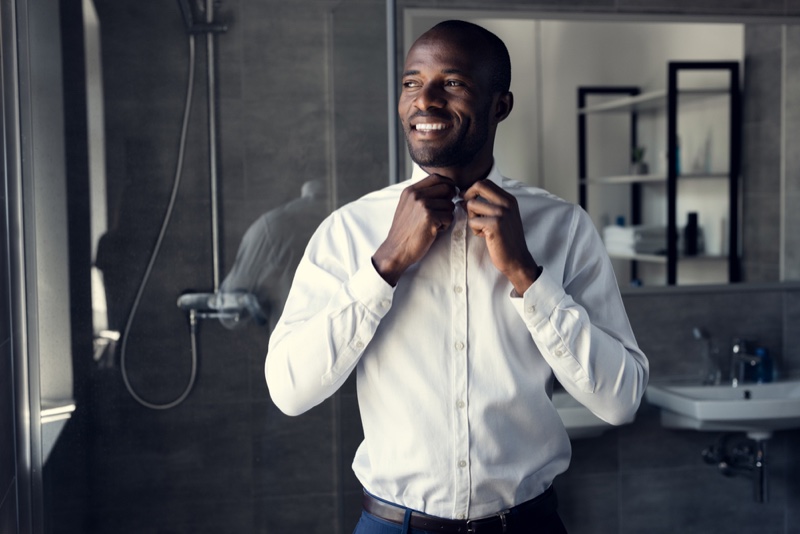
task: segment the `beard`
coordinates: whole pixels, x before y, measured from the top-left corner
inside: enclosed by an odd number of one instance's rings
[[[412,161],[422,167],[429,167],[436,168],[462,166],[469,163],[486,143],[489,136],[488,115],[489,109],[488,108],[476,114],[472,128],[468,127],[458,131],[456,135],[438,144],[421,143],[417,145],[412,144],[407,127],[406,128],[406,139],[409,152]]]

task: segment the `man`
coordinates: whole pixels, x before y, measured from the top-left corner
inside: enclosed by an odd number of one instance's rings
[[[581,209],[538,189],[504,178],[494,165],[492,152],[497,125],[513,110],[508,53],[501,40],[483,28],[464,22],[450,21],[435,26],[414,43],[405,64],[398,110],[416,168],[410,182],[377,191],[333,213],[317,230],[298,269],[283,316],[273,334],[266,362],[266,376],[273,400],[286,414],[300,414],[326,399],[356,370],[359,402],[365,436],[352,465],[365,490],[364,512],[355,532],[564,532],[551,487],[554,478],[568,468],[571,444],[551,399],[554,375],[568,392],[608,423],[619,424],[632,420],[647,382],[648,365],[631,332],[607,254],[589,218]]]

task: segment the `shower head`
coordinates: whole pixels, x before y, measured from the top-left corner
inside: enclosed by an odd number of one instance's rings
[[[188,0],[178,0],[178,2],[182,17],[184,21],[187,31],[191,31],[194,26],[194,22],[195,18],[193,9]]]
[[[203,0],[177,0],[187,32],[191,34],[206,33],[223,33],[227,31],[227,25],[212,22],[204,22],[209,19],[202,1]],[[211,14],[213,16],[213,10]]]

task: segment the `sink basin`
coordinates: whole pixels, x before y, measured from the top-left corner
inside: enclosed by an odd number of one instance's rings
[[[592,413],[589,409],[584,406],[567,393],[562,391],[553,392],[552,401],[556,409],[564,424],[570,439],[578,439],[598,436],[613,426],[605,422]]]
[[[698,386],[660,384],[649,384],[645,394],[648,402],[661,408],[661,422],[664,427],[716,431],[744,431],[754,437],[769,437],[772,431],[800,427],[800,380],[761,384],[744,384],[734,387],[728,385]]]

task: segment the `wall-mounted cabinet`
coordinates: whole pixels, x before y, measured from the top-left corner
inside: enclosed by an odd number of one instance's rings
[[[673,285],[679,282],[679,270],[702,272],[716,271],[717,281],[740,282],[739,205],[740,144],[741,128],[740,64],[734,61],[676,61],[667,63],[667,89],[645,92],[635,86],[584,86],[578,88],[578,144],[579,204],[591,214],[603,235],[611,258],[629,261],[631,283],[641,284],[640,271],[655,265],[661,284]],[[612,128],[593,118],[613,115],[623,119]],[[595,160],[608,159],[608,152],[621,152],[614,165],[597,165]],[[624,197],[628,199],[626,208],[608,208],[609,203]],[[692,140],[692,154],[682,153],[681,140]],[[652,156],[649,165],[640,159],[644,148]]]

